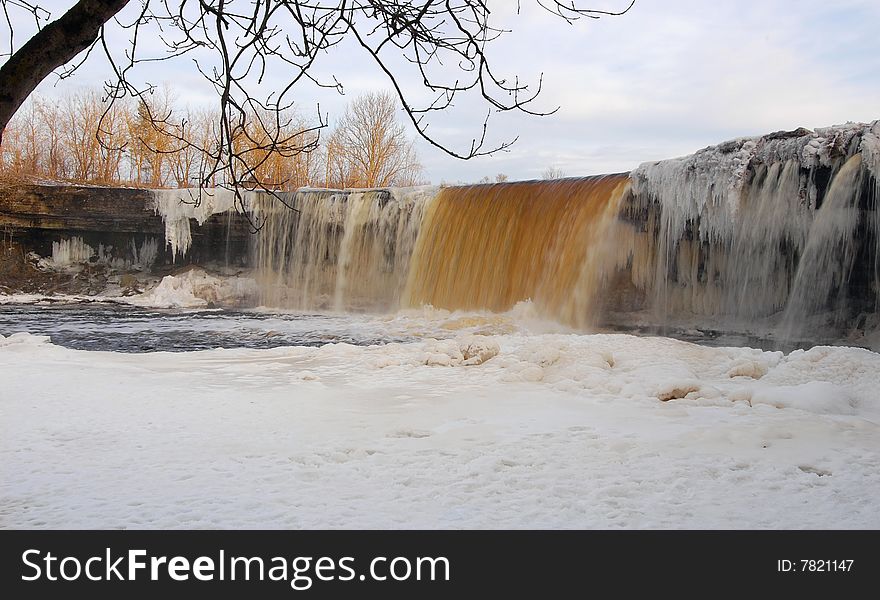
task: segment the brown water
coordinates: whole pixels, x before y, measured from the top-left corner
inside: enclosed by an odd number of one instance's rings
[[[609,265],[609,244],[614,243],[611,234],[621,199],[628,187],[627,176],[605,176],[544,182],[526,182],[445,188],[428,207],[415,249],[403,303],[407,306],[431,305],[446,309],[507,311],[520,301],[531,300],[542,313],[568,324],[585,327],[595,319],[594,305],[603,275]]]

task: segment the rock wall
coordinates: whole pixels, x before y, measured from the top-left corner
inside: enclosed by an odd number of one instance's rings
[[[14,242],[29,252],[34,252],[42,257],[52,257],[53,245],[75,238],[94,249],[102,248],[102,256],[95,259],[115,260],[119,264],[138,264],[137,249],[152,239],[157,241],[155,260],[148,267],[156,270],[184,264],[226,264],[240,266],[246,264],[251,228],[246,218],[236,212],[211,215],[202,225],[191,219],[192,245],[185,257],[173,256],[164,242],[166,229],[162,217],[154,211],[154,194],[151,190],[63,185],[43,185],[21,184],[0,187],[0,236],[8,242]]]

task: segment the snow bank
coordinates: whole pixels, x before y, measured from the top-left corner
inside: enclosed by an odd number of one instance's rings
[[[0,339],[0,400],[5,432],[0,438],[0,494],[4,499],[0,527],[279,528],[880,528],[880,394],[876,386],[880,355],[858,349],[823,347],[787,355],[744,348],[708,348],[668,339],[620,335],[514,334],[481,336],[458,330],[448,339],[365,347],[342,345],[128,355],[67,350],[26,334]]]
[[[814,381],[792,386],[777,386],[757,389],[751,396],[750,401],[753,406],[757,404],[765,404],[779,408],[796,408],[820,414],[856,414],[856,408],[853,400],[846,390],[829,382],[821,381]]]
[[[46,343],[50,340],[49,336],[39,336],[26,333],[15,333],[5,337],[0,333],[0,347],[7,351],[12,347],[17,351],[26,351],[32,347]]]
[[[123,299],[110,295],[95,295],[97,296],[75,294],[67,295],[31,294],[18,293],[16,294],[4,294],[0,293],[0,304],[35,304],[48,303],[111,302],[115,302]]]

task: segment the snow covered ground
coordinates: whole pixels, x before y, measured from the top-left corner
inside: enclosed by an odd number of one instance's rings
[[[0,339],[0,528],[879,528],[880,524],[880,355],[863,349],[819,347],[786,355],[743,348],[710,348],[664,338],[521,332],[502,323],[461,318],[443,325],[451,339],[362,347],[343,344],[263,350],[225,349],[180,353],[129,354],[70,350],[25,333]],[[420,321],[416,314],[388,322],[392,329],[405,320],[411,332]],[[425,317],[425,331],[439,327]]]

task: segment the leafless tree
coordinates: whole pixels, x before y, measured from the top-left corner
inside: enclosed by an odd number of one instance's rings
[[[545,180],[550,180],[559,179],[565,177],[565,173],[560,169],[556,167],[551,166],[544,170],[541,175],[541,178]]]
[[[318,133],[311,129],[306,121],[294,111],[283,112],[280,119],[276,119],[270,111],[262,110],[246,123],[235,143],[235,152],[244,158],[243,162],[251,175],[254,186],[264,189],[277,190],[289,190],[308,185],[314,180],[317,163],[313,158],[313,152],[284,152],[271,145],[271,139],[288,139],[299,147],[317,147]]]
[[[71,179],[78,182],[96,181],[102,148],[94,133],[98,130],[104,110],[96,92],[90,91],[80,91],[65,98],[61,106],[62,124],[61,132],[62,142],[66,150],[65,154],[71,159]]]
[[[34,105],[40,117],[41,125],[44,133],[43,150],[44,156],[41,171],[48,179],[55,181],[65,179],[68,175],[68,163],[63,141],[63,130],[62,116],[56,104],[48,102],[44,99],[34,98]]]
[[[81,62],[71,63],[81,52],[105,54],[114,75],[105,92],[112,101],[131,96],[142,98],[153,88],[135,84],[134,70],[140,63],[188,56],[219,96],[217,134],[208,146],[196,149],[210,158],[199,174],[200,183],[219,182],[237,189],[242,182],[255,180],[262,163],[252,160],[259,150],[267,157],[274,152],[286,156],[316,150],[318,142],[309,133],[327,126],[327,117],[318,110],[316,121],[296,132],[284,116],[291,107],[294,90],[307,81],[342,92],[342,81],[318,79],[313,68],[316,59],[348,39],[370,57],[387,78],[408,119],[421,137],[448,154],[465,159],[507,148],[515,139],[489,146],[486,141],[488,115],[495,111],[521,111],[536,115],[552,113],[534,108],[533,102],[541,91],[541,77],[533,85],[495,71],[492,59],[492,42],[508,32],[494,25],[487,0],[80,0],[56,20],[34,0],[0,0],[4,15],[15,9],[30,13],[39,31],[18,48],[10,25],[8,58],[0,69],[0,129],[4,128],[21,104],[42,80],[61,66],[61,77],[69,77]],[[430,115],[446,110],[461,93],[478,95],[487,104],[487,116],[479,133],[463,148],[455,148],[431,135]],[[579,19],[624,14],[633,3],[613,12],[578,7],[576,0],[534,0],[567,24]],[[282,65],[290,77],[283,87],[260,96],[257,92],[266,73]],[[128,48],[111,48],[105,37],[105,25],[113,20],[129,31]],[[172,136],[182,128],[171,121],[171,115],[150,112],[149,118],[159,132]],[[261,128],[274,134],[255,140],[247,126],[250,115],[273,115]],[[415,71],[424,87],[414,90],[402,86],[401,68]],[[146,35],[165,43],[162,53],[149,56],[139,42]],[[138,9],[124,21],[118,16],[129,4]],[[177,145],[197,143],[178,134]],[[427,91],[431,96],[425,103],[416,102]],[[248,156],[237,152],[245,146]]]
[[[4,174],[19,177],[32,173],[40,171],[41,164],[40,149],[42,148],[40,114],[35,105],[31,104],[27,106],[17,115],[18,117],[8,130],[2,146],[2,166]]]
[[[0,174],[6,178],[29,180],[38,179],[84,183],[119,184],[154,187],[188,187],[199,183],[197,176],[210,157],[195,151],[199,147],[210,147],[216,138],[216,118],[207,110],[195,110],[177,105],[170,89],[155,97],[142,99],[151,101],[148,108],[139,101],[102,102],[99,89],[81,89],[62,98],[32,97],[10,122],[0,149]],[[257,164],[258,184],[275,189],[295,189],[317,179],[318,158],[312,152],[283,157],[278,152],[250,151],[243,136],[236,143],[236,152]],[[175,122],[177,128],[168,133],[155,127],[148,114],[159,112],[181,116]],[[265,115],[261,121],[253,117],[247,125],[251,138],[261,141],[274,133],[261,129],[269,120]],[[297,131],[306,127],[294,117],[289,118]],[[94,134],[101,123],[103,145]]]
[[[349,104],[331,137],[338,173],[342,175],[342,187],[381,187],[393,185],[411,185],[420,178],[421,167],[415,152],[412,140],[408,139],[405,129],[396,117],[397,103],[391,93],[368,93],[357,98]]]
[[[129,137],[127,141],[128,150],[138,164],[139,183],[145,169],[148,176],[146,182],[153,188],[164,187],[170,175],[172,157],[193,144],[187,134],[185,121],[174,119],[174,95],[169,87],[163,86],[151,94],[138,97],[133,110],[129,115],[128,123]],[[102,123],[101,134],[107,134],[106,124]]]
[[[198,147],[209,147],[212,134],[212,125],[216,120],[208,110],[197,110],[190,107],[186,107],[180,120],[174,123],[175,138],[186,139],[190,143],[180,144],[170,154],[171,177],[178,188],[186,188],[198,183],[198,175],[203,157],[198,151]]]

